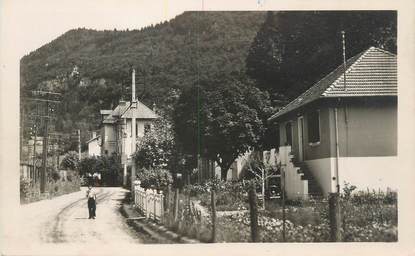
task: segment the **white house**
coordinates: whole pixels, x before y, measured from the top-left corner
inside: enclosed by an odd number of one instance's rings
[[[92,134],[92,138],[86,142],[88,146],[88,156],[100,156],[101,154],[101,136],[96,134],[96,132],[93,132]]]
[[[318,191],[318,186],[324,195],[331,192],[340,191],[345,182],[351,183],[361,189],[397,189],[399,176],[396,172],[397,150],[397,56],[374,46],[347,60],[345,67],[342,64],[272,116],[269,121],[274,123],[280,134],[280,144],[279,151],[281,158],[281,162],[286,168],[286,180],[287,196],[292,198],[303,197]]]

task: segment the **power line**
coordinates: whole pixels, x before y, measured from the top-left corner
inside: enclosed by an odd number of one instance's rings
[[[53,92],[37,90],[33,90],[35,91],[30,91],[31,95],[36,96],[36,98],[24,96],[21,98],[29,101],[33,101],[38,102],[36,105],[36,114],[32,114],[26,115],[35,119],[34,121],[35,131],[34,148],[35,150],[35,146],[37,141],[37,119],[44,123],[43,145],[42,156],[42,167],[40,175],[40,192],[43,193],[45,192],[46,182],[46,170],[48,146],[48,141],[49,133],[48,135],[49,129],[48,131],[49,120],[55,119],[57,118],[53,116],[54,112],[54,108],[50,104],[56,104],[60,103],[60,99],[56,99],[56,96],[61,96],[61,94]],[[39,114],[39,106],[40,102],[45,104],[45,109],[44,107],[45,113],[43,114]],[[34,149],[34,161],[35,159],[36,152]],[[55,97],[53,100],[51,97]],[[23,114],[24,117],[24,111]]]

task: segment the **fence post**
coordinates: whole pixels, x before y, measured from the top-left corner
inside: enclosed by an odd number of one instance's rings
[[[282,210],[283,228],[282,239],[283,237],[283,242],[286,242],[286,208],[285,203],[286,199],[285,186],[285,168],[283,168],[281,169],[282,187],[281,191],[282,193]]]
[[[329,196],[329,211],[330,231],[330,238],[332,242],[338,242],[342,240],[341,237],[341,229],[340,231],[341,225],[341,217],[340,198],[339,193],[330,193]]]
[[[168,184],[165,197],[165,207],[164,207],[167,212],[170,210],[169,204],[170,200],[169,202],[170,198],[170,184]]]
[[[157,206],[158,200],[159,196],[158,198],[158,194],[157,190],[154,190],[153,194],[154,198],[154,221],[157,221]]]
[[[174,221],[176,224],[178,216],[179,199],[179,189],[177,188],[175,189],[174,200]]]
[[[166,198],[165,219],[165,223],[168,227],[169,226],[171,225],[171,221],[173,213],[173,207],[171,206],[172,198],[172,194],[171,185],[168,185],[167,190]]]
[[[160,191],[160,205],[159,203],[160,207],[160,223],[163,224],[164,224],[164,196],[163,191]]]
[[[252,181],[249,191],[249,195],[250,215],[251,236],[252,242],[259,242],[258,220],[258,216],[257,201],[255,190],[255,185]]]
[[[145,209],[146,207],[146,219],[148,219],[150,215],[149,216],[150,212],[149,205],[150,201],[149,203],[150,197],[150,189],[147,189],[146,192],[145,197],[146,205]]]
[[[141,212],[144,212],[144,208],[143,197],[143,193],[144,189],[140,188],[139,195],[140,199],[139,204],[140,204],[140,208]]]
[[[216,242],[216,195],[215,190],[213,187],[211,190],[211,199],[212,223],[212,233],[211,242],[214,243]]]

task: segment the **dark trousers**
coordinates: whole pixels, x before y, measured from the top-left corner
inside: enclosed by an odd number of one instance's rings
[[[88,202],[89,218],[93,218],[96,217],[96,203],[94,198],[90,198],[89,197]]]

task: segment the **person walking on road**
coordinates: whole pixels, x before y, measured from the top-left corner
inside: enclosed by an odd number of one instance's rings
[[[95,219],[96,215],[96,195],[95,191],[92,187],[92,185],[89,185],[88,188],[86,195],[88,202],[89,219]]]

